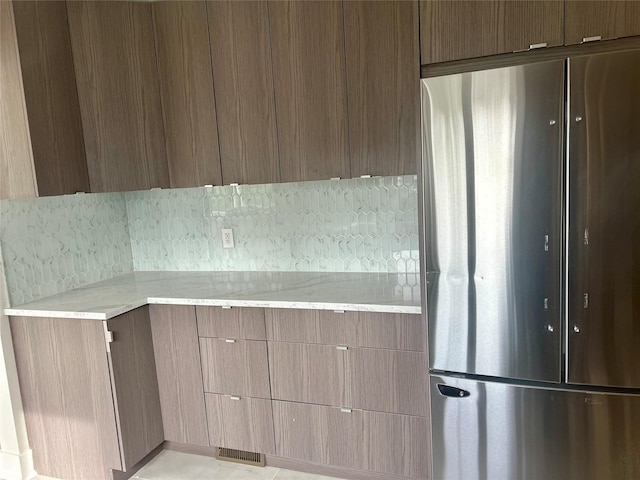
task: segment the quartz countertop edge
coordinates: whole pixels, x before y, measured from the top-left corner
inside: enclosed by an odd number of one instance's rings
[[[421,314],[418,274],[301,272],[131,272],[106,280],[79,287],[75,289],[4,310],[5,315],[17,316],[106,320],[147,304],[190,305],[233,307],[279,308]]]

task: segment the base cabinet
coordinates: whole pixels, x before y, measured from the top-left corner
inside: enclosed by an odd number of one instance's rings
[[[321,464],[369,471],[410,478],[427,478],[427,419],[422,417],[365,411],[290,402],[273,401],[274,423],[276,443],[276,455]]]
[[[29,441],[32,448],[35,468],[39,474],[67,480],[109,480],[120,471],[126,472],[162,443],[164,439],[148,311],[142,307],[107,321],[53,318],[11,317],[10,322]],[[107,327],[111,329],[114,341],[108,342]]]
[[[165,440],[178,443],[205,446],[209,446],[202,374],[200,359],[195,306],[150,305],[150,311],[155,357]]]

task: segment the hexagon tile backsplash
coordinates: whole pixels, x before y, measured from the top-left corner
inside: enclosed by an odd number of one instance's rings
[[[122,193],[107,194],[87,194],[0,201],[0,237],[2,258],[11,306],[17,305],[131,271],[133,266],[124,197]]]
[[[369,272],[417,272],[418,268],[417,176],[399,176],[289,183],[143,191],[125,193],[134,266],[134,270],[225,270]],[[233,230],[235,248],[223,249],[221,231],[225,227]]]
[[[418,247],[417,176],[400,176],[259,185],[245,185],[159,190],[106,194],[90,194],[0,201],[0,254],[3,260],[10,302],[14,306],[133,270],[180,271],[226,270],[368,272],[417,272],[419,268]],[[222,228],[233,228],[235,249],[222,248]]]

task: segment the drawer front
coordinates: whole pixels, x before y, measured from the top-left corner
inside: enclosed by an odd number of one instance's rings
[[[428,412],[427,393],[428,372],[424,353],[376,349],[350,348],[350,359],[353,399],[353,407],[362,409],[422,416],[426,416]]]
[[[212,337],[257,340],[266,340],[264,314],[264,309],[260,308],[230,308],[197,306],[196,311],[198,327],[198,334],[202,337]]]
[[[292,342],[327,344],[332,345],[339,344],[363,347],[423,351],[426,342],[423,336],[423,323],[422,316],[418,314],[400,314],[365,312],[346,312],[342,313],[320,310],[303,310],[269,309],[265,311],[265,317],[268,340]]]
[[[290,402],[273,401],[273,408],[276,454],[287,458],[362,470],[366,470],[413,478],[428,478],[427,452],[429,448],[427,432],[427,418],[357,410],[346,412],[339,408]]]
[[[269,365],[271,380],[272,395],[274,399],[340,406],[349,406],[351,402],[351,393],[348,387],[349,383],[349,369],[348,364],[349,350],[341,350],[334,346],[280,342],[269,342]]]
[[[299,403],[274,401],[273,406],[276,443],[276,454],[283,457],[323,464],[363,470],[367,470],[367,449],[365,445],[365,427],[363,421],[363,412],[359,410],[345,412],[340,408]]]
[[[367,434],[365,440],[369,452],[368,461],[368,470],[407,477],[424,479],[430,476],[428,460],[427,459],[430,449],[427,418],[414,416],[364,411],[364,422]]]
[[[210,394],[206,393],[205,397],[210,444],[212,446],[229,448],[267,454],[275,454],[274,430],[271,400],[246,397],[234,397],[227,395]]]
[[[271,398],[270,392],[266,342],[262,341],[240,340],[230,340],[219,338],[200,338],[200,349],[205,392],[263,398]]]

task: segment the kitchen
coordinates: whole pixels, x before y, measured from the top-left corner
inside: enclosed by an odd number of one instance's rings
[[[466,2],[273,2],[269,3],[181,2],[124,3],[2,2],[3,88],[15,88],[2,96],[4,138],[2,198],[42,198],[3,202],[3,260],[13,323],[23,325],[25,345],[47,328],[62,329],[63,321],[44,320],[25,308],[22,322],[17,311],[23,303],[59,301],[40,308],[52,316],[74,313],[114,334],[119,314],[148,310],[139,327],[158,370],[129,381],[151,383],[157,405],[180,397],[181,388],[171,390],[171,375],[161,380],[158,328],[163,317],[167,332],[183,330],[200,355],[190,359],[201,400],[196,411],[212,425],[201,434],[223,431],[224,418],[211,414],[229,408],[217,403],[234,396],[272,403],[276,445],[264,448],[267,466],[276,461],[345,478],[445,478],[431,470],[429,427],[429,372],[426,321],[415,322],[426,309],[418,275],[427,273],[420,222],[425,170],[420,169],[420,91],[429,77],[638,48],[638,8],[630,2],[490,2],[462,7]],[[293,433],[284,420],[325,414],[330,426],[333,412],[348,415],[356,427],[340,430],[342,443],[366,428],[388,433],[399,453],[371,437],[365,442],[372,454],[356,455],[327,439],[331,431]],[[216,384],[222,373],[205,374],[221,352],[235,344],[263,350],[261,390]],[[112,420],[112,464],[129,467],[138,462],[122,458],[124,425]],[[24,420],[17,419],[12,460],[21,463],[27,450]],[[337,366],[321,379],[313,369],[290,371],[291,358],[299,365],[318,363]],[[219,327],[256,313],[260,309],[262,320],[247,320],[251,334]],[[162,431],[155,436],[171,443],[167,408],[157,408]],[[118,294],[106,303],[91,284],[99,280]],[[17,385],[15,369],[8,377],[12,419]],[[66,258],[59,259],[55,247],[47,251],[43,237],[61,242]],[[3,320],[3,350],[12,349],[7,318]],[[229,229],[234,248],[223,248],[222,229]],[[104,386],[118,367],[114,349]],[[225,438],[210,444],[244,450]],[[329,444],[329,449],[296,448],[308,440],[311,445]],[[551,303],[559,323],[550,325],[561,333],[559,305]],[[371,375],[366,365],[390,372],[383,376]],[[564,125],[561,102],[555,119],[558,128]],[[39,441],[28,424],[30,446]],[[439,372],[473,371],[437,366]],[[552,241],[551,252],[559,256],[563,249]],[[549,233],[554,242],[562,235],[562,228]],[[313,389],[327,381],[340,386]],[[28,236],[44,227],[40,239]],[[165,345],[164,353],[180,345]],[[299,311],[298,321],[287,317]]]

